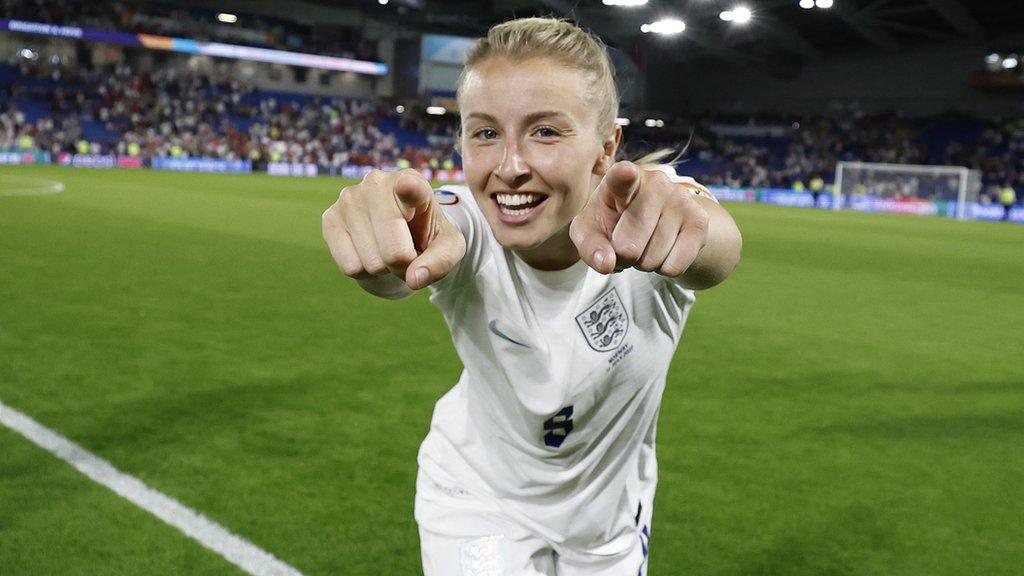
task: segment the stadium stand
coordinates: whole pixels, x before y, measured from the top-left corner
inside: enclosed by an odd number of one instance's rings
[[[687,158],[680,170],[710,184],[737,187],[806,187],[817,177],[830,184],[838,161],[853,161],[935,165],[958,165],[981,170],[983,183],[982,202],[995,202],[1000,188],[1008,183],[1018,189],[1024,182],[1024,118],[996,118],[984,120],[956,113],[922,118],[910,118],[894,112],[878,114],[856,114],[847,118],[811,117],[807,118],[751,117],[721,118],[691,123],[693,136]],[[725,136],[720,133],[722,127],[759,126],[785,134],[774,136]]]
[[[236,79],[219,79],[169,68],[142,74],[125,65],[98,69],[25,62],[0,65],[0,149],[34,148],[52,152],[134,155],[143,157],[174,156],[252,160],[257,168],[269,161],[312,163],[328,170],[342,166],[399,165],[421,168],[458,165],[458,158],[450,143],[457,129],[454,121],[397,114],[380,103],[350,98],[323,98],[301,94],[261,91]],[[996,202],[1001,188],[1007,184],[1022,190],[1024,182],[1024,118],[978,119],[957,113],[916,119],[890,112],[882,114],[855,114],[848,118],[720,117],[691,121],[692,139],[680,170],[712,185],[739,187],[807,187],[817,177],[830,184],[838,160],[897,163],[961,165],[982,170],[983,180],[982,202]],[[674,144],[687,139],[686,130],[660,134],[659,140]],[[730,136],[729,128],[742,127],[761,136]],[[633,136],[634,144],[650,134]]]
[[[424,122],[397,114],[376,103],[352,98],[321,98],[307,95],[256,90],[235,79],[214,79],[201,74],[188,74],[169,67],[152,73],[138,73],[125,65],[94,70],[47,64],[0,65],[0,94],[4,103],[0,112],[0,149],[39,149],[55,155],[65,152],[150,157],[195,157],[252,160],[256,166],[270,162],[314,163],[326,169],[349,165],[406,165],[419,168],[452,165],[453,147],[430,145],[431,136],[450,142],[453,126]]]
[[[240,23],[231,26],[219,24],[215,18],[216,12],[198,7],[160,2],[118,2],[113,5],[63,0],[0,0],[0,18],[24,20],[125,32],[187,37],[194,40],[232,42],[246,45],[369,60],[377,58],[375,44],[361,38],[356,29],[346,29],[346,34],[325,34],[312,27],[260,15],[242,14]]]
[[[0,68],[0,150],[39,150],[50,153],[111,154],[140,157],[143,163],[156,156],[250,160],[257,171],[270,162],[315,164],[331,173],[343,166],[458,167],[458,158],[451,143],[457,129],[453,117],[440,118],[397,113],[382,103],[352,98],[329,98],[259,89],[236,78],[217,78],[171,66],[145,72],[124,64],[94,68],[14,58]],[[713,186],[809,189],[830,184],[838,161],[849,161],[966,166],[982,172],[981,202],[995,203],[1006,186],[1024,190],[1024,118],[978,118],[953,112],[938,116],[912,117],[892,111],[883,113],[856,112],[842,117],[761,115],[753,116],[709,115],[671,124],[677,130],[651,131],[627,129],[627,145],[648,149],[652,142],[675,147],[690,140],[681,170]],[[114,11],[67,0],[0,0],[0,16],[139,33],[186,34],[191,38],[371,59],[375,57],[373,43],[362,40],[357,32],[324,38],[309,26],[247,14],[238,25],[220,26],[208,9],[164,3],[119,2]]]

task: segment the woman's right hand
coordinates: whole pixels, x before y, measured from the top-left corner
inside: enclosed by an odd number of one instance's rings
[[[337,265],[347,276],[359,280],[361,285],[373,292],[370,286],[390,275],[402,281],[409,289],[419,290],[445,277],[465,255],[466,245],[464,235],[443,213],[427,180],[415,170],[407,169],[399,172],[371,171],[359,184],[343,188],[337,201],[323,213],[322,222],[324,238]]]

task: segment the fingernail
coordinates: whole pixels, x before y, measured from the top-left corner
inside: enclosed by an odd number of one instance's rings
[[[598,267],[602,267],[605,259],[603,252],[597,249],[594,254],[593,258]]]
[[[418,288],[426,284],[429,278],[429,271],[425,267],[421,267],[415,270],[415,277]]]

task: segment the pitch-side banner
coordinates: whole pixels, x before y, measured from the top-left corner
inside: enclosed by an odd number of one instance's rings
[[[229,160],[210,158],[154,157],[151,164],[153,169],[186,172],[246,173],[251,173],[253,164],[247,160]]]
[[[0,151],[0,165],[44,164],[49,164],[51,161],[51,156],[49,152],[33,151]]]
[[[921,215],[939,215],[939,205],[930,200],[885,198],[867,196],[854,196],[849,199],[847,206],[858,211],[899,213]]]
[[[377,76],[385,76],[389,69],[387,65],[379,62],[367,61],[221,43],[204,42],[188,39],[145,34],[138,34],[101,30],[28,21],[0,19],[0,31],[5,31],[114,43],[147,48],[244,60],[283,64],[311,68],[353,72]]]
[[[812,193],[804,191],[796,191],[789,189],[765,188],[759,190],[759,201],[765,203],[784,206],[809,207],[815,206],[815,201]],[[817,207],[822,208],[831,208],[833,205],[833,196],[831,192],[819,192],[817,200]]]
[[[267,171],[268,175],[283,176],[290,176],[313,177],[318,176],[318,165],[310,163],[293,163],[273,162],[268,164]]]
[[[61,153],[58,157],[58,164],[65,166],[70,166],[78,168],[113,168],[117,166],[117,156],[113,155],[91,154],[79,154]]]
[[[1002,220],[1005,214],[1004,206],[997,204],[986,204],[975,203],[967,205],[967,217],[979,220],[985,220],[989,221]],[[1024,223],[1024,206],[1017,206],[1010,209],[1009,221],[1013,222]]]
[[[722,186],[707,186],[718,201],[739,202],[757,202],[757,191],[752,188],[733,188]]]

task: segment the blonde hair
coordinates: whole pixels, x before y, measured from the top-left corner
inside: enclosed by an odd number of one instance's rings
[[[593,89],[591,97],[597,106],[597,129],[599,134],[610,134],[614,129],[614,123],[619,107],[619,94],[615,83],[614,72],[606,46],[600,39],[583,29],[565,20],[547,17],[536,17],[511,20],[494,26],[489,30],[486,36],[477,40],[467,53],[464,67],[458,81],[457,97],[461,100],[463,86],[468,73],[476,66],[490,58],[504,57],[516,62],[538,57],[552,58],[570,68],[582,71],[587,75]]]

